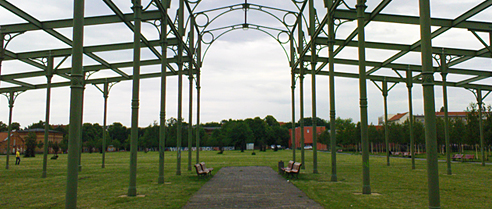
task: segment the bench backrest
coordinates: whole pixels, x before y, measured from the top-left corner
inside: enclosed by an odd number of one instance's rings
[[[299,171],[302,164],[297,162],[295,163],[294,164],[291,170],[291,171],[298,172]]]
[[[289,161],[288,164],[287,168],[289,169],[293,169],[294,161]]]
[[[204,172],[200,164],[196,164],[193,166],[195,166],[197,174],[200,174]]]
[[[207,169],[204,162],[202,162],[198,165],[200,165],[203,171],[207,170]]]

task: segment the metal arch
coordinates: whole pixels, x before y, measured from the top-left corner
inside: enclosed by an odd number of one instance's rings
[[[278,36],[281,34],[284,33],[291,34],[287,31],[279,30],[281,32],[279,32],[277,37],[265,30],[261,28],[264,28],[274,30],[278,30],[278,29],[263,26],[251,24],[238,24],[230,26],[215,29],[210,31],[204,31],[204,33],[209,33],[213,35],[214,34],[210,32],[229,28],[229,30],[224,31],[217,36],[217,37],[213,36],[213,39],[209,42],[203,42],[202,40],[203,43],[208,45],[205,50],[202,56],[202,60],[200,60],[203,64],[206,55],[209,49],[214,42],[222,36],[232,31],[240,29],[244,29],[244,25],[248,25],[246,29],[251,29],[260,31],[268,35],[274,39],[279,43],[287,57],[287,58],[290,63],[290,59],[287,51],[283,45],[290,41],[290,39],[284,43],[280,41]],[[249,27],[250,25],[255,27]]]
[[[284,12],[287,14],[293,14],[297,17],[299,13],[287,10],[285,10],[264,6],[255,4],[245,3],[243,4],[237,4],[224,7],[216,9],[209,10],[197,12],[198,13],[194,13],[194,18],[198,17],[198,15],[205,15],[206,18],[207,16],[207,23],[203,25],[202,26],[198,25],[199,28],[202,28],[202,31],[205,31],[208,26],[220,17],[228,13],[233,11],[245,9],[250,9],[256,10],[262,12],[271,16],[277,20],[284,25],[286,29],[292,28],[294,26],[289,26],[286,22],[278,17],[272,13],[268,11],[264,10],[264,8]],[[228,9],[228,10],[216,15],[214,18],[210,19],[208,15],[205,13],[209,12],[221,10],[222,9]],[[247,5],[249,6],[246,8],[246,4]],[[252,6],[257,6],[255,7],[250,7]]]
[[[432,18],[433,25],[442,27],[437,32],[421,40],[429,40],[440,35],[450,28],[465,28],[471,30],[478,30],[491,28],[492,24],[469,21],[465,20],[486,8],[490,1],[483,1],[480,5],[470,10],[462,15],[458,18],[452,20]],[[317,33],[312,34],[311,43],[306,41],[307,36],[303,36],[297,40],[302,43],[300,49],[307,43],[307,46],[316,44],[317,48],[311,47],[306,47],[305,53],[301,52],[298,55],[291,55],[291,62],[297,56],[302,60],[306,61],[313,58],[324,46],[319,46],[318,41],[326,41],[321,36],[326,35],[326,31],[321,27],[326,25],[326,16],[321,22],[316,13],[316,22],[311,26],[315,28]],[[391,0],[381,0],[379,6],[370,13],[361,12],[358,18],[364,22],[375,21],[390,22],[402,24],[406,23],[417,25],[419,17],[415,17],[399,15],[378,14]],[[67,27],[69,20],[60,20],[40,22],[22,11],[15,14],[26,19],[29,23],[19,24],[20,27],[14,30],[12,25],[6,27],[7,31],[17,30],[21,31],[38,30],[42,30],[49,34],[53,35],[55,28]],[[387,80],[400,81],[404,78],[398,72],[398,70],[412,68],[408,71],[422,72],[422,67],[414,65],[411,66],[399,64],[390,59],[383,62],[366,62],[366,64],[375,68],[390,68],[397,73],[399,77],[393,76]],[[491,48],[486,46],[486,48],[477,51],[467,50],[462,50],[458,55],[455,60],[450,61],[451,66],[465,61],[473,57],[482,57],[490,55]],[[345,1],[339,0],[334,0],[328,14],[340,19],[355,19],[355,12],[351,10],[337,10],[336,8],[344,3],[347,6]],[[401,45],[393,44],[375,43],[374,48],[379,49],[386,49],[391,48],[404,54],[410,51],[419,51],[420,42],[412,45]],[[465,70],[464,69],[449,69],[449,73],[472,75],[479,75],[474,80],[492,76],[491,71],[479,70]],[[489,84],[477,85],[479,84],[470,84],[473,80],[463,80],[459,82],[450,82],[449,86],[464,88],[476,88],[492,90],[492,86]],[[105,16],[91,17],[85,19],[94,21],[88,24],[105,24],[119,22],[117,15],[112,16],[106,15]],[[307,5],[308,0],[291,0],[301,12],[298,20],[302,23],[302,17],[307,24],[306,16],[302,14],[308,11],[303,8]],[[19,74],[2,76],[2,79],[9,78],[19,78],[23,76],[30,76],[38,74],[40,72],[31,72],[24,74]],[[342,40],[338,49],[343,49],[344,46],[348,46],[352,44],[359,44],[350,38],[346,38],[346,40]],[[170,29],[179,40],[179,44],[183,44],[185,34],[177,34],[173,24]],[[149,11],[144,14],[148,19],[158,18],[159,11]],[[30,58],[18,59],[19,60],[35,66],[42,65]],[[335,62],[341,64],[355,64],[357,60],[351,60],[335,59]],[[104,69],[108,67],[103,64],[96,66],[88,66],[86,71]],[[335,75],[345,77],[357,77],[363,75],[336,72]],[[0,91],[7,90],[11,92],[15,90],[26,89],[26,87],[20,86],[20,87],[0,89]],[[274,35],[270,34],[267,29],[251,27],[254,29],[262,31],[275,39]],[[7,58],[20,58],[14,53],[6,51]],[[415,76],[416,83],[423,83],[425,76]],[[121,67],[130,65],[127,63],[112,63],[111,66]],[[160,1],[154,0],[155,4],[162,13],[162,5]],[[375,80],[382,78],[375,75],[368,75],[367,78]],[[159,60],[146,60],[141,64],[148,63],[158,63]],[[115,78],[107,78],[110,80],[129,80],[119,76]],[[194,63],[194,57],[187,57],[186,62]],[[64,83],[59,82],[54,86],[68,86],[68,82]],[[328,59],[321,57],[316,59],[327,63]],[[69,69],[59,69],[58,73],[68,72]],[[437,69],[431,65],[426,67],[430,71]],[[91,79],[87,83],[94,83],[101,79]],[[130,20],[131,14],[124,14],[125,19]],[[144,74],[142,78],[156,75],[158,74]],[[200,4],[201,0],[195,0],[190,3]],[[327,71],[321,71],[319,75],[327,75]],[[276,39],[286,51],[278,36]],[[31,85],[37,88],[42,88],[42,85]],[[367,42],[366,48],[370,48],[371,43]],[[188,43],[193,43],[194,39],[188,39]],[[180,17],[179,21],[185,21],[184,17]],[[0,4],[8,1],[0,0]],[[306,28],[297,29],[302,32]],[[407,78],[412,78],[411,72]],[[197,9],[196,4],[195,6],[191,11]],[[432,20],[430,17],[422,19]],[[294,38],[290,36],[292,42],[294,42]],[[434,85],[441,85],[437,81]],[[311,51],[311,57],[307,54]],[[303,62],[301,66],[308,64]],[[311,4],[309,9],[313,9]],[[278,20],[280,16],[275,16]],[[172,25],[172,20],[168,22]],[[362,24],[359,28],[364,28]],[[333,41],[339,43],[337,39]],[[282,22],[286,23],[285,18]],[[434,48],[431,48],[435,54]],[[432,50],[426,50],[427,53]],[[184,45],[185,50],[186,52],[186,45]],[[430,101],[427,97],[425,100]],[[190,1],[186,1],[187,5]],[[170,19],[168,15],[166,19]],[[429,22],[426,26],[430,26]],[[225,33],[231,32],[227,30]],[[217,39],[213,36],[213,40]],[[194,53],[189,51],[187,53]],[[172,62],[170,58],[168,61]],[[313,17],[311,12],[311,18]]]

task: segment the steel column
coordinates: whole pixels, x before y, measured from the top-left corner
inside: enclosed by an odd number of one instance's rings
[[[164,173],[164,165],[165,155],[164,148],[165,150],[166,130],[166,88],[167,80],[166,76],[167,66],[167,48],[168,44],[167,35],[167,15],[168,9],[167,5],[169,0],[161,0],[162,4],[166,6],[162,12],[163,12],[161,20],[161,30],[160,34],[161,48],[161,77],[160,112],[160,116],[159,139],[159,169],[158,184],[164,184],[165,180]]]
[[[78,171],[81,172],[82,170],[81,160],[81,156],[83,148],[83,140],[82,135],[83,127],[81,127],[78,131],[79,138],[78,147],[79,152],[78,153]],[[83,71],[82,75],[84,78],[84,80],[82,80],[82,88],[81,103],[81,107],[80,116],[81,114],[80,120],[80,124],[83,125],[83,119],[84,101],[85,87],[86,81],[85,83],[86,77],[85,71],[84,73]]]
[[[382,92],[384,103],[384,115],[385,121],[384,125],[385,131],[385,140],[386,152],[387,166],[390,166],[390,162],[389,143],[389,136],[388,119],[387,96],[388,98],[388,89],[386,77],[383,78],[382,87]]]
[[[5,34],[1,33],[1,29],[0,32],[0,74],[1,76],[2,64],[2,63],[5,58],[5,50],[4,46]]]
[[[1,75],[2,64],[4,57],[5,53],[4,44],[5,34],[1,33],[0,34],[0,73]],[[9,156],[10,136],[10,132],[9,130],[8,136],[7,151],[6,168],[7,169],[9,168],[8,163],[9,165]],[[10,127],[10,122],[9,124],[9,129]]]
[[[484,139],[483,134],[484,136],[483,129],[483,120],[482,116],[483,108],[482,109],[483,103],[482,91],[481,89],[477,89],[477,100],[479,112],[479,126],[480,138],[481,156],[482,166],[485,166],[485,162],[484,143]]]
[[[103,111],[103,129],[102,153],[102,168],[105,168],[105,155],[106,151],[107,131],[107,106],[109,94],[109,84],[107,79],[106,78],[103,88],[104,88],[103,91],[104,107]]]
[[[365,4],[367,0],[357,0],[357,6],[356,4],[357,12],[358,38],[358,44],[359,66],[359,77],[360,99],[361,136],[362,152],[363,176],[363,183],[362,194],[371,194],[370,179],[369,166],[368,125],[368,114],[367,110],[368,106],[367,99],[366,68],[365,59],[365,32],[364,27],[365,23],[364,16],[364,12],[367,6]]]
[[[300,135],[301,139],[300,138],[301,154],[301,168],[304,169],[305,169],[305,153],[304,146],[305,148],[304,127],[304,74],[302,65],[301,68],[301,72],[299,81],[300,97],[300,133],[301,131]]]
[[[420,12],[421,43],[422,69],[422,81],[424,101],[425,136],[426,142],[428,184],[429,196],[429,208],[440,208],[439,180],[438,169],[437,151],[436,128],[435,104],[434,97],[435,99],[434,90],[434,78],[433,76],[434,72],[432,62],[432,53],[430,4],[430,0],[419,0]]]
[[[316,117],[317,119],[316,104],[316,55],[317,57],[316,50],[316,45],[314,44],[315,36],[314,32],[315,28],[315,17],[314,0],[309,0],[310,16],[310,23],[309,28],[311,39],[311,58],[310,63],[312,80],[311,84],[312,96],[312,124],[313,132],[312,130],[313,164],[313,173],[318,173],[317,166],[317,122]]]
[[[413,109],[412,90],[413,85],[412,78],[412,71],[408,68],[406,72],[407,86],[408,92],[409,112],[409,123],[410,143],[410,148],[412,165],[412,169],[415,169],[415,159],[414,134],[413,125],[414,121],[413,114]]]
[[[6,163],[6,169],[9,169],[9,157],[11,152],[10,148],[10,144],[12,131],[12,123],[13,107],[15,98],[14,94],[16,94],[12,91],[11,91],[8,96],[9,108],[9,117],[8,130],[7,143],[7,147],[6,152],[7,150]]]
[[[297,19],[298,27],[298,50],[300,62],[300,73],[299,77],[300,101],[300,134],[301,140],[300,138],[301,148],[301,169],[305,169],[305,162],[304,137],[304,61],[301,53],[304,49],[303,42],[304,35],[302,29],[302,15],[298,15],[298,21]]]
[[[141,0],[133,0],[134,20],[134,38],[133,61],[133,70],[132,103],[132,110],[131,131],[130,164],[130,178],[128,190],[128,196],[136,196],[137,193],[136,188],[137,164],[138,138],[138,119],[139,104],[140,70],[141,31],[141,15],[142,9]]]
[[[447,175],[452,175],[451,164],[451,154],[449,138],[449,132],[450,128],[449,127],[448,106],[447,84],[447,65],[446,56],[444,53],[440,55],[440,65],[441,69],[442,85],[443,93],[444,119],[445,124],[444,128],[445,134],[446,158],[447,168]]]
[[[289,44],[290,42],[290,56],[291,76],[291,113],[292,117],[291,134],[292,150],[293,158],[292,158],[295,163],[296,159],[296,137],[295,130],[296,126],[295,117],[295,87],[296,83],[295,72],[295,65],[294,67],[295,59],[295,47],[294,43],[293,30],[292,32],[291,30]]]
[[[196,140],[196,148],[197,146],[196,153],[196,163],[200,162],[199,158],[200,148],[200,100],[201,86],[200,82],[201,66],[201,45],[202,39],[201,35],[198,35],[197,57],[197,82],[196,86],[197,92],[197,113]]]
[[[84,79],[83,72],[83,56],[84,12],[84,8],[85,0],[74,0],[73,38],[72,67],[71,74],[71,87],[70,110],[70,120],[69,133],[68,154],[67,177],[67,184],[65,204],[65,208],[71,208],[75,209],[77,205],[78,170],[78,165],[79,151],[78,146],[81,136],[78,134],[82,127],[81,121],[82,101],[82,96]]]
[[[188,171],[191,171],[192,165],[192,146],[193,138],[192,134],[193,122],[193,113],[192,115],[193,109],[193,74],[194,64],[193,60],[194,52],[194,33],[195,19],[191,16],[191,21],[189,35],[189,47],[190,51],[188,54],[189,59],[190,57],[189,68],[188,66],[189,73],[188,77],[189,81],[189,114],[188,135]]]
[[[329,67],[329,75],[330,109],[330,136],[331,156],[332,172],[331,177],[331,181],[336,182],[337,180],[336,155],[337,157],[336,142],[336,117],[335,94],[335,79],[334,56],[335,58],[334,49],[334,44],[336,33],[335,35],[333,14],[328,13],[328,26],[329,36],[328,41],[329,41],[328,45]],[[328,12],[333,5],[333,0],[328,0]]]
[[[191,171],[192,163],[192,146],[193,138],[192,133],[193,123],[192,118],[193,120],[192,114],[193,108],[192,104],[193,96],[193,79],[192,68],[192,64],[190,63],[189,73],[188,77],[189,81],[189,115],[188,134],[188,171]]]
[[[49,125],[50,111],[51,89],[51,80],[53,76],[53,57],[49,56],[46,71],[47,84],[46,93],[46,104],[45,119],[44,140],[43,166],[42,177],[42,178],[46,178],[47,170],[47,159],[49,144],[49,139],[48,141],[49,133]]]
[[[176,175],[181,175],[181,152],[182,130],[182,86],[183,64],[183,44],[181,40],[178,43],[178,81],[178,97],[177,128],[177,166]],[[184,4],[184,0],[179,0],[178,19],[178,35],[180,39],[183,39],[184,31],[184,11],[185,9]]]

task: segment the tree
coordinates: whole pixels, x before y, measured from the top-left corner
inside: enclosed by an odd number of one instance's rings
[[[465,134],[466,136],[465,143],[470,145],[477,144],[479,141],[479,122],[478,105],[474,103],[470,103],[469,107],[467,107],[465,111],[467,112],[466,121],[467,121],[465,126],[466,130]]]
[[[221,132],[221,129],[216,129],[212,132],[211,137],[211,138],[214,143],[211,144],[214,146],[218,146],[220,151],[223,152],[223,148],[224,144],[223,135]]]
[[[44,123],[41,119],[38,123],[34,123],[28,126],[27,129],[45,129],[45,121]],[[50,125],[49,127],[50,131],[52,128]]]
[[[270,127],[276,126],[280,126],[280,124],[278,122],[273,116],[269,115],[265,117],[264,120],[268,126],[272,126]]]
[[[340,144],[347,145],[352,144],[356,144],[360,141],[357,138],[357,129],[356,124],[352,123],[352,119],[342,119],[338,117],[335,122],[336,126],[336,136],[337,140]]]
[[[466,130],[464,121],[460,119],[456,119],[458,120],[452,120],[452,122],[450,125],[450,133],[449,131],[450,137],[450,143],[452,144],[456,144],[459,146],[458,147],[453,149],[454,152],[457,152],[460,146],[460,145],[465,143],[465,130]]]
[[[37,138],[35,132],[29,132],[27,136],[24,139],[25,147],[26,145],[25,157],[35,157],[35,148],[37,147],[41,147],[43,143],[39,143],[38,145]]]
[[[279,145],[288,146],[288,142],[290,138],[289,132],[288,129],[281,127],[278,125],[276,126],[272,126],[268,127],[267,132],[267,144],[272,145]]]
[[[66,153],[68,149],[68,134],[66,135],[64,135],[62,140],[60,144],[60,147],[62,151],[62,153]]]
[[[59,149],[60,151],[60,146],[58,142],[54,141],[56,142],[49,141],[49,147],[53,149],[55,156],[59,155],[58,154]]]
[[[208,122],[202,125],[204,127],[221,127],[222,124],[217,122]]]
[[[318,140],[318,142],[322,144],[329,145],[330,145],[331,138],[330,137],[330,133],[328,129],[326,129],[319,135]]]
[[[249,142],[253,142],[254,140],[254,136],[252,131],[249,127],[244,121],[240,120],[235,121],[231,120],[230,120],[222,126],[222,128],[221,132],[225,137],[225,138],[230,140],[230,141],[235,147],[239,147],[241,151],[242,153],[246,147],[246,143]]]
[[[4,123],[1,121],[0,122],[0,132],[4,132],[8,131],[8,125]]]
[[[145,128],[144,131],[143,135],[139,140],[139,145],[140,147],[149,148],[155,148],[159,147],[159,126],[155,120],[154,123]]]
[[[97,123],[93,124],[89,123],[84,123],[82,127],[82,140],[84,145],[88,148],[90,154],[91,153],[92,153],[94,148],[100,148],[99,143],[100,145],[100,141],[102,138],[102,127]]]
[[[325,120],[318,117],[316,117],[316,124],[318,127],[323,126],[327,128],[328,130],[329,128],[329,122],[328,122]],[[312,126],[313,124],[312,120],[313,121],[311,117],[307,118],[304,118],[303,120],[304,122],[304,126]],[[300,125],[300,122],[302,119],[301,118],[298,122]]]
[[[372,126],[368,126],[368,135],[370,142],[377,143],[382,143],[384,140],[384,134],[383,129],[378,130],[375,125],[370,125]]]
[[[255,117],[254,119],[249,118],[245,120],[252,132],[253,132],[254,142],[255,145],[260,146],[260,151],[265,151],[266,149],[265,147],[267,135],[267,123],[259,117]]]
[[[112,146],[116,148],[116,149],[120,149],[121,145],[121,142],[119,140],[115,139],[111,141],[110,145],[114,145]]]
[[[109,134],[113,140],[117,140],[121,143],[119,147],[117,147],[119,149],[123,147],[120,147],[120,146],[123,146],[125,142],[128,137],[129,133],[127,128],[120,123],[118,122],[116,122],[114,123],[108,127],[108,130]]]
[[[12,130],[18,130],[16,131],[20,130],[21,125],[19,124],[21,123],[15,122],[14,122],[11,124]]]

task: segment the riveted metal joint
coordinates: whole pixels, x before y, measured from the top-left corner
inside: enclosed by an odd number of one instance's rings
[[[369,107],[368,106],[368,102],[367,99],[360,99],[360,107],[365,108]]]
[[[131,107],[132,105],[132,109],[138,109],[139,107],[139,100],[132,100]]]
[[[427,73],[423,72],[422,75],[422,85],[425,86],[433,86],[434,84],[434,77],[433,73]]]

